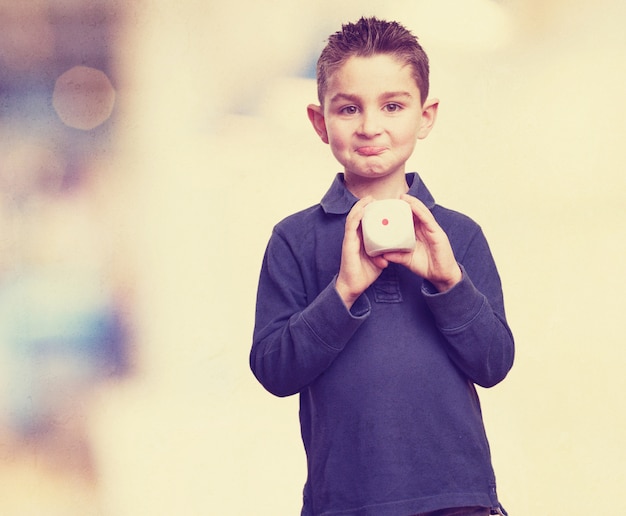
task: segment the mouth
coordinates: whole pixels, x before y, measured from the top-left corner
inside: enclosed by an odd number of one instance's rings
[[[370,156],[377,156],[381,154],[386,150],[385,147],[373,146],[364,146],[356,148],[356,152],[360,155],[369,157]]]

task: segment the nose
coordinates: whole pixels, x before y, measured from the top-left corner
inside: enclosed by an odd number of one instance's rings
[[[367,110],[362,113],[361,118],[361,122],[359,126],[358,131],[359,135],[367,138],[371,138],[380,134],[382,131],[381,123],[379,113],[371,110]]]

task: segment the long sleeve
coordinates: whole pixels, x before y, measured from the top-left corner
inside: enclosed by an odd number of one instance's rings
[[[486,240],[479,227],[459,259],[463,273],[463,280],[447,293],[439,294],[426,281],[422,290],[439,330],[444,336],[449,345],[448,354],[458,367],[475,383],[484,387],[490,387],[502,381],[512,366],[514,358],[514,340],[505,318],[503,299],[500,278]]]
[[[334,289],[334,279],[313,299],[308,299],[302,268],[287,242],[276,231],[269,242],[262,265],[257,297],[256,322],[250,359],[251,369],[262,385],[269,391],[278,396],[288,396],[299,392],[328,368],[369,314],[369,302],[365,296],[361,297],[349,312]]]

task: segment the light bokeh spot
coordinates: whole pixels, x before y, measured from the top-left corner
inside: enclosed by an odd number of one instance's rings
[[[53,106],[61,120],[68,126],[83,130],[90,130],[100,125],[110,117],[115,103],[116,93],[107,75],[98,69],[84,66],[75,66],[62,74],[56,81],[53,96]]]

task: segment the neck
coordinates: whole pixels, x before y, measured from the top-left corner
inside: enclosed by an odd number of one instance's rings
[[[376,200],[389,199],[395,199],[408,192],[409,186],[404,173],[393,176],[369,179],[350,175],[346,173],[344,176],[344,183],[346,187],[355,197],[360,198],[371,196]]]

